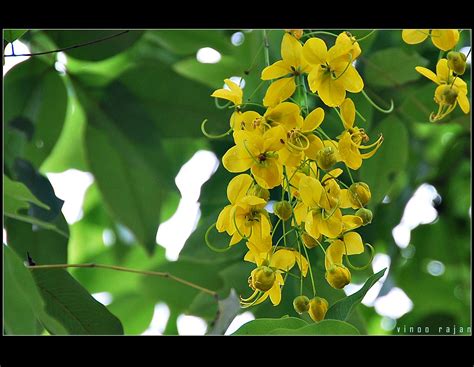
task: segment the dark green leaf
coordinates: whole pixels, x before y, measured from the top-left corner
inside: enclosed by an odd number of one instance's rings
[[[295,330],[309,325],[301,319],[293,317],[284,317],[279,319],[263,318],[257,319],[249,322],[240,327],[237,331],[231,335],[266,335],[270,334],[273,330],[280,329],[290,329]]]
[[[28,30],[14,29],[8,29],[4,30],[4,38],[7,42],[11,43],[23,36]]]
[[[338,301],[331,306],[327,312],[325,319],[330,319],[341,320],[346,321],[349,317],[354,308],[360,303],[366,294],[375,283],[385,274],[386,268],[373,275],[367,280],[362,288],[358,291],[353,294]]]
[[[359,335],[359,331],[352,325],[344,321],[334,320],[322,320],[320,322],[304,326],[304,327],[295,329],[281,328],[276,329],[270,332],[268,335]]]
[[[33,58],[13,68],[5,77],[5,104],[4,119],[7,123],[5,127],[6,133],[6,145],[13,143],[15,147],[14,154],[11,146],[11,158],[20,157],[29,160],[37,167],[47,158],[54,146],[60,134],[65,120],[67,105],[67,94],[65,86],[58,73],[53,67],[38,59]],[[28,120],[33,124],[26,130],[22,127],[25,135],[31,136],[31,130],[33,125],[34,131],[31,139],[25,140],[22,145],[11,141],[12,135],[22,133],[16,123],[19,119]],[[7,161],[8,166],[13,163]]]
[[[155,304],[138,292],[130,292],[113,299],[113,301],[107,308],[120,319],[123,325],[125,335],[139,335],[147,329],[153,317]]]
[[[29,203],[33,203],[47,210],[49,207],[45,204],[36,198],[24,184],[20,182],[13,181],[7,176],[3,175],[4,193],[4,211],[8,213],[16,214],[18,211],[20,209],[29,207]]]
[[[45,302],[45,308],[47,313],[53,317],[63,325],[68,334],[79,335],[102,335],[123,334],[123,328],[119,319],[107,310],[107,308],[97,301],[67,272],[63,269],[37,269],[32,271],[33,276],[37,286]]]
[[[365,77],[367,85],[379,87],[387,87],[398,86],[417,79],[422,76],[415,70],[415,66],[426,66],[428,61],[416,53],[410,54],[403,50],[397,47],[392,47],[370,54],[370,58],[364,58],[365,66]]]
[[[96,61],[102,60],[113,56],[124,51],[133,45],[142,35],[144,31],[135,30],[119,35],[118,34],[124,32],[119,30],[52,30],[44,32],[52,38],[59,48],[69,47],[100,40],[111,36],[118,35],[117,37],[113,37],[99,42],[64,51],[66,54],[78,59]]]

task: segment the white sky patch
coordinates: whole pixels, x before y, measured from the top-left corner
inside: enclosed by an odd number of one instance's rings
[[[61,52],[60,51],[57,55],[55,65],[54,65],[56,70],[62,75],[66,74],[67,70],[67,57],[65,53]]]
[[[141,335],[162,335],[166,327],[170,314],[169,307],[165,303],[161,302],[156,304],[154,310],[153,318],[148,328]]]
[[[236,83],[241,89],[244,89],[246,83],[244,78],[236,76],[233,76],[229,78],[232,82]],[[224,89],[229,90],[231,89],[225,84],[223,86]]]
[[[381,326],[384,330],[389,331],[393,330],[395,328],[396,324],[396,320],[393,319],[389,317],[383,317],[381,320]]]
[[[437,210],[433,206],[433,201],[442,199],[441,198],[435,187],[424,182],[415,192],[406,205],[404,211],[401,221],[397,226],[392,229],[392,234],[397,245],[401,248],[405,248],[409,245],[411,236],[411,230],[415,229],[418,225],[432,223],[438,216]]]
[[[64,215],[66,220],[69,224],[73,224],[82,218],[83,214],[82,207],[86,191],[93,182],[94,180],[92,174],[88,172],[85,172],[74,169],[70,169],[61,173],[47,173],[46,175],[51,183],[57,197],[65,201],[61,211]]]
[[[5,76],[8,71],[14,66],[30,58],[30,56],[17,56],[13,57],[5,57],[5,63],[3,66],[3,76]],[[13,42],[13,46],[15,54],[26,54],[30,53],[30,51],[26,44],[18,40]],[[12,54],[12,45],[10,42],[5,49],[5,55],[9,55]]]
[[[238,330],[241,326],[253,320],[255,320],[255,316],[250,312],[248,311],[236,316],[229,326],[225,333],[225,335],[229,335],[233,333]]]
[[[197,202],[199,198],[201,186],[210,178],[217,168],[219,164],[217,157],[211,151],[200,150],[194,154],[192,158],[182,166],[175,180],[177,186],[181,194],[181,199],[176,211],[170,219],[160,224],[155,241],[166,248],[166,258],[171,261],[177,260],[179,254],[187,239],[196,228],[200,215],[199,203]]]
[[[235,46],[239,46],[243,44],[245,40],[245,36],[244,33],[239,31],[232,34],[231,39],[231,43]]]
[[[391,202],[391,200],[389,196],[388,195],[384,196],[384,197],[382,201],[383,204],[387,204]]]
[[[275,200],[271,200],[266,204],[265,209],[266,210],[270,213],[274,213],[274,206],[276,202]]]
[[[113,299],[113,296],[108,292],[101,292],[97,293],[93,293],[92,296],[99,302],[105,306],[106,306],[112,303]]]
[[[372,262],[372,267],[375,274],[385,268],[387,268],[383,277],[376,282],[365,295],[362,301],[363,304],[370,307],[373,306],[384,283],[387,277],[388,273],[390,269],[391,260],[389,256],[385,254],[376,254]],[[359,290],[363,287],[363,284],[352,283],[343,288],[346,295],[351,295]]]
[[[467,56],[468,52],[469,54],[469,55],[466,60],[466,62],[469,66],[471,63],[471,54],[469,52],[471,49],[471,47],[464,47],[460,49],[460,52]]]
[[[7,244],[7,233],[4,227],[3,230],[3,243],[6,244]]]
[[[107,228],[103,230],[102,237],[103,242],[106,247],[109,247],[115,244],[116,240],[116,236],[114,232],[111,229]]]
[[[397,319],[409,312],[413,309],[413,303],[403,290],[397,287],[395,287],[390,290],[388,294],[378,298],[375,302],[374,306],[377,313],[383,316],[388,317],[392,319]]]
[[[205,335],[207,328],[207,323],[203,319],[198,317],[181,314],[177,319],[177,327],[179,335]]]
[[[200,49],[199,49],[196,54],[196,59],[201,63],[209,64],[213,64],[218,63],[221,59],[222,57],[220,53],[216,50],[210,47],[205,47]]]

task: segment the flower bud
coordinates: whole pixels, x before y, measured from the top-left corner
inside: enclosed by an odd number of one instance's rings
[[[350,192],[349,198],[354,207],[363,207],[369,202],[371,198],[371,194],[369,186],[366,183],[362,182],[358,182],[352,184],[349,189],[349,194]]]
[[[289,219],[290,218],[292,213],[292,209],[290,203],[287,201],[280,201],[276,203],[275,203],[273,208],[274,212],[278,217],[279,218],[285,221]]]
[[[316,322],[323,320],[328,309],[328,303],[326,299],[319,297],[315,297],[310,301],[309,305],[309,309],[308,312],[312,320]]]
[[[265,292],[272,288],[276,277],[274,271],[270,267],[266,266],[261,266],[251,272],[251,278],[252,284],[254,289],[257,289]]]
[[[265,200],[266,201],[268,201],[270,197],[270,193],[268,189],[263,188],[257,184],[254,184],[250,189],[248,193],[248,195],[251,195],[256,196]]]
[[[356,211],[355,215],[361,218],[363,222],[363,225],[366,225],[372,222],[373,216],[372,211],[368,209],[364,208],[361,208]]]
[[[460,52],[450,51],[447,56],[448,62],[448,67],[452,70],[458,75],[463,75],[465,71],[466,67],[466,55]]]
[[[286,29],[285,31],[293,35],[296,39],[300,39],[303,35],[304,31],[301,29]]]
[[[344,288],[348,284],[350,283],[351,279],[351,274],[349,270],[344,265],[334,264],[326,271],[325,277],[327,281],[333,288],[340,289]]]
[[[332,167],[336,162],[337,164],[337,157],[335,148],[331,146],[326,146],[318,151],[316,158],[317,165],[323,170],[327,170]]]
[[[299,296],[298,296],[294,299],[293,304],[295,311],[299,314],[301,314],[308,311],[310,307],[310,302],[309,298],[303,295]]]
[[[309,249],[316,247],[318,244],[317,240],[315,239],[306,232],[303,232],[303,234],[301,236],[303,242],[305,246]]]

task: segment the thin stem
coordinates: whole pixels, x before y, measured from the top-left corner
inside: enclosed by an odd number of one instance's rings
[[[303,85],[305,101],[306,116],[307,115],[309,114],[309,109],[307,95],[307,90],[303,75],[300,75],[302,85]]]
[[[350,170],[348,166],[346,165],[348,164],[345,164],[349,177],[353,185],[354,183],[354,181]]]
[[[163,272],[149,271],[134,269],[118,266],[101,264],[89,263],[84,264],[59,264],[41,265],[27,266],[28,269],[36,270],[43,269],[54,269],[77,268],[99,268],[118,271],[134,273],[145,275],[156,276],[170,279],[185,285],[204,292],[211,295],[216,298],[218,298],[217,292],[208,289],[198,285],[186,280],[173,275],[167,272]]]
[[[48,51],[34,53],[24,54],[17,54],[5,55],[5,57],[26,56],[35,56],[48,54],[60,52],[82,47],[101,42],[117,37],[131,31],[127,30],[116,34],[99,39],[98,39],[80,44],[75,45],[62,48]]]
[[[319,34],[329,35],[334,37],[338,37],[338,35],[334,33],[325,31],[312,31],[314,32],[310,32],[303,35],[303,37],[306,37]]]
[[[313,295],[315,298],[316,294],[316,289],[311,265],[307,250],[306,249],[306,248],[303,243],[303,245],[302,246],[304,250],[306,258],[308,262],[308,266],[311,280],[313,292]],[[300,243],[301,239],[299,235],[298,236],[298,243]]]
[[[357,39],[357,42],[360,42],[371,36],[371,35],[378,30],[374,29],[366,35],[359,39]]]
[[[259,84],[254,90],[248,98],[247,100],[250,101],[253,96],[262,86],[265,82],[263,79]],[[250,103],[250,102],[246,103],[243,105]],[[260,106],[262,106],[261,104]]]
[[[264,28],[263,32],[264,46],[265,62],[267,67],[268,66],[270,65],[269,50],[269,44],[267,32]]]
[[[390,106],[388,109],[384,109],[380,107],[369,97],[365,91],[366,90],[362,90],[362,93],[369,103],[375,108],[379,111],[386,114],[391,113],[394,109],[394,103],[392,98],[390,102]]]

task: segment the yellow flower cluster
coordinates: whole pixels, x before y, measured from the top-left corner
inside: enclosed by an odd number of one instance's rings
[[[241,298],[241,306],[247,307],[261,303],[269,297],[274,306],[280,303],[285,281],[288,275],[300,277],[301,295],[293,301],[297,313],[308,312],[313,321],[323,320],[329,305],[325,299],[318,297],[310,263],[313,248],[320,248],[325,257],[326,280],[334,288],[341,289],[351,281],[351,272],[343,263],[343,256],[348,256],[364,253],[364,246],[361,236],[354,230],[371,222],[373,213],[365,208],[371,197],[370,187],[365,182],[354,182],[350,170],[358,170],[365,159],[374,155],[383,142],[382,135],[373,144],[363,128],[356,125],[356,109],[353,101],[346,97],[346,92],[356,93],[362,91],[364,83],[353,63],[362,52],[356,39],[346,32],[339,34],[330,49],[322,39],[306,36],[300,29],[285,32],[281,45],[281,59],[266,67],[261,74],[261,80],[272,80],[263,99],[263,114],[249,108],[257,103],[243,103],[243,90],[229,78],[225,80],[226,87],[215,91],[211,96],[229,101],[235,107],[230,122],[234,144],[222,158],[223,167],[233,173],[239,173],[228,183],[227,192],[229,203],[219,214],[216,224],[217,231],[227,233],[230,237],[229,248],[244,240],[248,250],[243,260],[256,264],[248,279],[252,293],[248,298]],[[321,106],[309,111],[307,100],[316,96],[327,106],[334,108],[341,118],[341,132],[331,139],[323,130],[325,111]],[[302,283],[309,273],[314,293],[311,300],[303,294]],[[270,190],[280,198],[270,210]],[[352,183],[346,185],[340,177],[346,169]],[[277,241],[275,235],[279,226],[283,227],[281,236]],[[299,270],[299,276],[290,271],[296,266]],[[303,95],[300,103],[291,97]]]
[[[422,29],[407,29],[402,31],[402,37],[405,42],[409,44],[417,44],[423,42],[426,38],[430,37],[434,45],[441,50],[440,57],[436,66],[436,74],[432,71],[426,68],[419,66],[415,68],[418,72],[438,85],[434,94],[434,100],[438,107],[437,113],[432,112],[430,116],[430,121],[433,122],[441,120],[453,111],[458,104],[464,113],[468,114],[470,110],[470,104],[467,95],[467,85],[461,78],[466,69],[466,55],[455,50],[460,38],[460,32],[455,29],[436,30]],[[442,58],[443,52],[448,52],[446,58]]]

